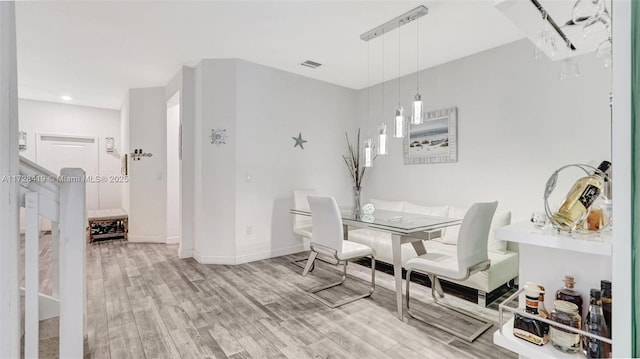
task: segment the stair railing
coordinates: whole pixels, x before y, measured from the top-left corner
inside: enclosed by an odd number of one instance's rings
[[[28,160],[20,157],[20,192],[21,204],[25,209],[25,294],[24,348],[25,358],[37,358],[39,351],[39,324],[41,320],[59,316],[59,357],[64,358],[83,358],[86,327],[86,197],[85,172],[81,169],[73,168],[62,169],[59,176]],[[39,223],[40,215],[51,220],[52,295],[49,296],[39,292],[40,282],[39,274],[40,252],[40,230]]]

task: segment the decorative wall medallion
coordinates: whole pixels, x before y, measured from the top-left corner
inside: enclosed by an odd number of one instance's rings
[[[211,144],[215,144],[218,145],[222,144],[226,144],[226,137],[227,139],[226,129],[212,129],[210,134]]]
[[[303,144],[309,141],[303,140],[303,139],[300,132],[298,136],[298,137],[293,137],[291,138],[295,141],[294,148],[298,146],[302,149],[304,150]]]

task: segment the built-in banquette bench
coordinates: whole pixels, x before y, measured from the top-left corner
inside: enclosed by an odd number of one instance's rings
[[[512,212],[497,210],[493,219],[488,240],[488,255],[492,265],[488,270],[477,272],[464,281],[452,281],[452,282],[478,291],[478,304],[483,306],[487,304],[487,294],[501,287],[518,276],[518,251],[516,246],[495,238],[493,232],[495,228],[510,224]],[[376,209],[462,219],[468,209],[450,206],[424,206],[404,201],[393,201],[381,200],[372,198],[369,202],[373,204]],[[375,249],[376,253],[376,260],[392,264],[391,234],[369,229],[356,229],[349,231],[349,240],[367,245]],[[427,252],[438,252],[448,254],[455,254],[459,226],[447,228],[443,230],[440,237],[424,242]],[[404,261],[418,256],[410,243],[402,244],[402,257]]]

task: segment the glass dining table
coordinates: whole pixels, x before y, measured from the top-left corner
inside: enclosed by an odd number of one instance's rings
[[[351,210],[340,210],[344,229],[344,239],[348,241],[348,227],[365,228],[386,232],[391,234],[392,253],[394,272],[397,311],[398,319],[403,320],[402,277],[402,267],[403,263],[401,246],[405,243],[411,243],[418,256],[426,253],[423,241],[438,237],[440,230],[447,227],[459,225],[462,219],[442,217],[400,212],[377,210],[371,215],[356,214]],[[310,210],[291,209],[290,213],[296,215],[311,216]],[[442,293],[441,288],[437,288],[438,292]]]

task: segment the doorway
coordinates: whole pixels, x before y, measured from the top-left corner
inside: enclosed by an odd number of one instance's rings
[[[182,219],[181,221],[182,205],[181,176],[181,127],[180,104],[180,92],[176,92],[167,102],[167,165],[167,217],[166,240],[167,244],[181,244],[182,236]]]
[[[98,153],[97,138],[93,137],[64,135],[40,134],[36,134],[36,162],[40,165],[59,175],[62,168],[81,168],[85,171],[87,178],[95,178],[98,174]],[[99,188],[99,184],[94,181],[86,181],[86,206],[87,210],[96,210],[100,208]]]

